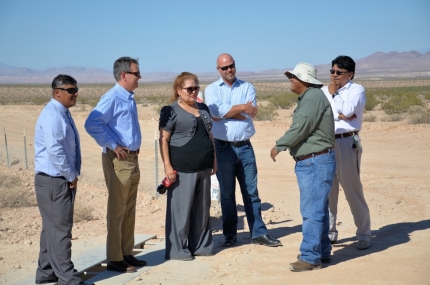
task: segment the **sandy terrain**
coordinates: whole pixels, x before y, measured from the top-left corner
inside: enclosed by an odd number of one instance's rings
[[[332,263],[317,271],[296,273],[288,271],[288,264],[296,260],[301,239],[301,217],[299,211],[299,194],[294,171],[294,162],[286,152],[279,155],[275,163],[270,159],[269,152],[274,143],[285,131],[291,122],[290,111],[281,111],[277,121],[265,122],[256,122],[257,133],[252,140],[257,157],[260,196],[263,202],[263,214],[271,235],[282,240],[283,247],[274,248],[252,245],[244,216],[243,207],[239,207],[240,223],[239,244],[232,248],[223,248],[218,204],[214,201],[212,225],[215,239],[215,256],[198,258],[187,262],[169,261],[154,268],[126,284],[335,284],[430,284],[430,147],[430,125],[408,125],[406,121],[394,122],[365,122],[361,135],[364,151],[362,163],[362,179],[371,213],[372,225],[372,243],[369,249],[362,251],[355,250],[355,227],[347,204],[342,191],[339,202],[339,243],[334,245]],[[15,279],[32,273],[36,270],[41,219],[36,206],[26,208],[0,209],[0,284],[10,284],[12,272]],[[76,207],[92,206],[95,220],[75,223],[72,236],[79,241],[103,243],[106,232],[105,216],[107,195],[102,175],[100,149],[86,133],[83,126],[90,109],[74,107],[72,113],[80,132],[83,157],[83,174],[79,183]],[[158,117],[152,106],[139,108],[139,117],[144,138],[141,150],[140,161],[142,177],[138,199],[136,233],[150,233],[164,236],[165,196],[155,199],[155,170],[154,141]],[[26,129],[30,160],[33,154],[32,144],[34,124],[43,106],[0,106],[0,128],[6,127],[10,145],[22,144],[22,130]],[[26,195],[34,196],[33,173],[20,163],[9,169],[5,166],[4,157],[0,157],[0,171],[21,177]],[[164,176],[160,159],[158,168],[159,180]],[[239,204],[243,205],[239,196]]]

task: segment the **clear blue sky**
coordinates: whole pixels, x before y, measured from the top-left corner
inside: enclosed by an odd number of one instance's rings
[[[294,67],[297,62],[303,61],[315,64],[328,63],[339,54],[345,54],[357,59],[365,57],[375,52],[423,50],[430,49],[430,0],[360,0],[356,1],[312,0],[303,1],[277,0],[239,0],[231,1],[189,0],[185,1],[175,0],[115,0],[0,0],[0,63],[9,65],[43,70],[52,67],[75,66],[102,68],[111,71],[114,59],[125,55],[139,58],[141,72],[169,71],[178,72],[186,70],[192,72],[215,71],[216,57],[226,51],[234,56],[239,71],[260,71],[273,68],[280,69]]]

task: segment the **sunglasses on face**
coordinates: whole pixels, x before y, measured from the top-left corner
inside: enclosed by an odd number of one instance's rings
[[[330,72],[331,74],[335,74],[339,76],[349,72],[350,71],[342,71],[331,69]]]
[[[225,71],[229,69],[230,67],[230,69],[234,69],[235,67],[235,63],[232,64],[228,66],[218,67],[223,71]]]
[[[78,93],[79,88],[77,87],[66,88],[62,88],[58,87],[59,88],[54,88],[52,89],[57,89],[66,91],[70,94],[73,95],[77,93]]]
[[[195,91],[198,92],[200,90],[200,86],[193,86],[189,87],[181,88],[187,90],[188,93],[190,94]]]
[[[140,77],[141,76],[140,72],[124,72],[127,74],[132,74],[136,76],[136,77]]]

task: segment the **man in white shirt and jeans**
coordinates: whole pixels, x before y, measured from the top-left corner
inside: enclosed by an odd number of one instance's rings
[[[331,78],[331,83],[327,86],[321,88],[330,102],[333,112],[335,123],[335,144],[336,172],[329,198],[330,226],[329,236],[333,244],[338,241],[338,230],[336,229],[337,209],[339,190],[339,184],[342,186],[353,216],[357,229],[356,233],[358,241],[357,245],[357,249],[362,250],[367,249],[370,245],[371,238],[370,219],[370,212],[364,197],[363,188],[360,179],[360,169],[362,150],[360,138],[358,134],[362,126],[362,120],[366,101],[366,97],[364,87],[351,81],[354,77],[355,71],[355,62],[350,56],[339,56],[332,61]]]

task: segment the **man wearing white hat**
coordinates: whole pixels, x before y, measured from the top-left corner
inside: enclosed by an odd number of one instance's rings
[[[289,269],[296,272],[321,269],[321,262],[327,263],[331,261],[331,243],[328,235],[329,223],[328,197],[332,184],[336,167],[334,152],[333,148],[335,143],[333,113],[328,100],[320,89],[323,84],[317,80],[317,73],[315,67],[307,63],[298,63],[293,71],[284,72],[291,82],[291,91],[299,95],[297,107],[294,112],[292,124],[285,134],[277,141],[270,154],[274,162],[279,152],[289,149],[290,154],[296,162],[295,169],[300,191],[300,211],[303,219],[302,224],[302,232],[303,238],[300,248],[300,253],[296,262],[290,264]]]

